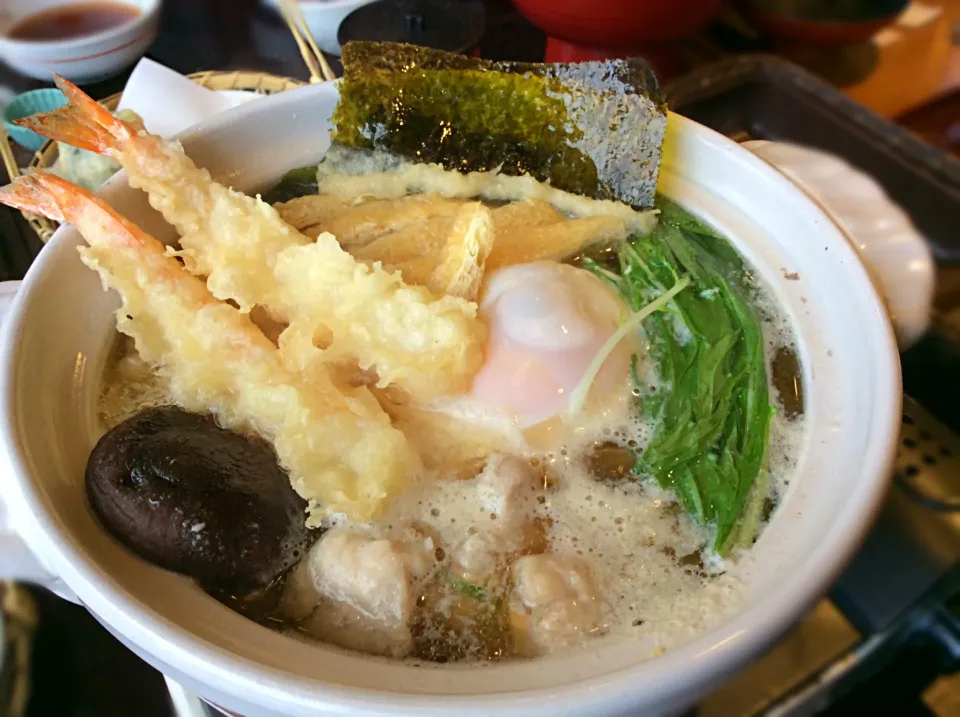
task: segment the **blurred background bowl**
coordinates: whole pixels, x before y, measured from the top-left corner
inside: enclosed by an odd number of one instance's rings
[[[484,0],[377,0],[354,10],[341,22],[338,33],[338,40],[341,46],[353,41],[401,42],[449,52],[469,54],[477,48],[486,30],[486,13]]]
[[[893,201],[877,180],[837,156],[814,148],[791,143],[762,140],[748,140],[741,145],[773,166],[792,181],[824,210],[845,233],[862,258],[890,313],[901,350],[905,351],[922,337],[929,327],[933,305],[936,275],[934,260],[926,239],[913,224],[908,214]]]
[[[740,0],[746,16],[759,30],[772,37],[814,44],[830,45],[851,44],[867,41],[881,29],[893,23],[896,19],[910,4],[910,0]]]
[[[706,25],[718,14],[725,0],[511,0],[518,11],[549,36],[580,45],[607,48],[631,47],[639,44],[671,41],[692,34]]]
[[[111,0],[111,4],[125,5],[137,9],[127,22],[90,34],[60,39],[20,39],[11,37],[9,33],[30,16],[59,7],[82,4],[83,0],[4,0],[0,16],[0,59],[20,74],[46,81],[51,80],[51,72],[55,72],[76,83],[84,83],[102,79],[116,75],[142,57],[157,35],[162,0]]]
[[[375,0],[300,0],[299,5],[305,20],[319,48],[325,53],[340,56],[340,46],[337,35],[341,22],[352,12],[359,7],[369,4]],[[263,0],[264,3],[279,12],[279,0]]]

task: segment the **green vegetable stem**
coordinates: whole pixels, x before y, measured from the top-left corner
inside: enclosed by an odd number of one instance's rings
[[[683,277],[689,277],[693,286],[673,297],[672,310],[654,313],[643,321],[642,328],[665,389],[658,394],[642,396],[641,409],[656,420],[651,440],[638,457],[635,473],[652,476],[660,485],[673,491],[686,511],[703,524],[716,524],[715,551],[724,556],[736,547],[750,546],[756,534],[767,485],[766,464],[770,421],[772,417],[760,320],[751,299],[752,291],[740,257],[723,239],[672,203],[658,196],[661,219],[653,235],[632,238],[619,250],[619,275],[586,260],[584,265],[616,288],[634,312],[675,285]],[[646,391],[634,370],[634,379],[640,392]]]
[[[478,601],[484,602],[488,600],[489,596],[487,592],[483,587],[473,584],[447,573],[448,580],[455,591],[466,596]]]

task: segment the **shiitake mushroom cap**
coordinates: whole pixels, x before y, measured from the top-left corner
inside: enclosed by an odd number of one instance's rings
[[[219,427],[212,416],[190,413],[172,406],[146,408],[112,428],[98,441],[88,460],[85,477],[87,497],[94,511],[108,531],[138,555],[159,566],[191,576],[207,589],[240,593],[265,587],[294,564],[316,536],[305,525],[305,503],[292,489],[271,445],[258,438],[239,434]]]

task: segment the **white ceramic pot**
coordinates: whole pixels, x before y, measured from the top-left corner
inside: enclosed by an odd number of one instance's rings
[[[10,38],[6,32],[24,18],[47,9],[65,5],[78,4],[78,0],[7,0],[0,11],[0,59],[19,73],[38,79],[50,81],[52,71],[76,83],[90,82],[115,75],[132,64],[144,54],[158,33],[162,0],[112,0],[136,8],[140,12],[128,21],[116,27],[85,36],[60,40],[23,40]]]
[[[790,627],[829,587],[861,541],[885,493],[899,429],[901,388],[896,344],[886,312],[854,248],[813,202],[772,167],[722,136],[681,117],[671,117],[660,189],[730,237],[793,317],[799,339],[807,399],[808,430],[798,471],[771,524],[736,570],[749,586],[748,606],[727,623],[655,659],[640,653],[629,639],[604,638],[575,653],[478,669],[419,667],[346,653],[282,636],[231,612],[185,579],[141,561],[100,529],[84,500],[83,469],[96,435],[95,402],[114,327],[115,296],[102,291],[98,277],[82,265],[74,248],[82,241],[70,226],[59,230],[31,268],[9,314],[0,343],[0,488],[19,532],[44,563],[122,642],[173,679],[212,702],[249,717],[289,715],[464,715],[555,716],[666,715],[683,709],[733,673]],[[215,117],[182,137],[185,149],[200,164],[245,192],[266,187],[286,169],[318,161],[329,144],[328,119],[337,100],[334,86],[321,84],[275,95]],[[149,207],[145,195],[128,187],[122,172],[102,192],[120,211],[163,240],[173,240],[173,233]]]

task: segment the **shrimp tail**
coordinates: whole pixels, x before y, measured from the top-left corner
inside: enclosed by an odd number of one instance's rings
[[[46,177],[51,176],[41,172],[37,172],[16,178],[12,183],[0,188],[0,203],[12,207],[38,215],[44,216],[58,222],[65,221],[64,213],[55,193],[48,188]]]
[[[104,107],[88,96],[74,84],[54,73],[55,83],[67,98],[68,104],[50,112],[36,114],[16,121],[17,124],[47,138],[102,155],[109,155],[123,146],[124,142],[136,134],[139,128],[114,116]]]
[[[84,223],[84,215],[90,217],[92,213],[100,224],[112,224],[122,230],[110,234],[113,242],[131,246],[144,244],[146,240],[142,230],[117,212],[106,202],[85,189],[75,185],[54,174],[38,171],[15,179],[12,183],[0,188],[0,203],[12,207],[35,214],[41,215],[58,222],[70,222],[76,225]],[[95,239],[90,242],[90,237],[85,235],[91,244],[100,243]]]

